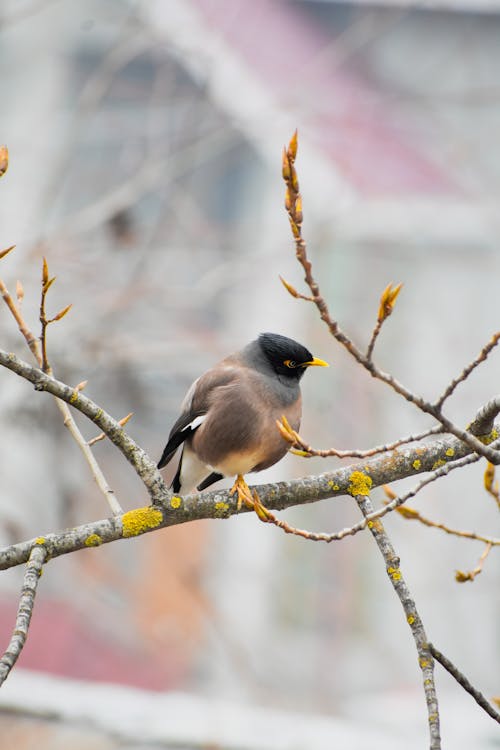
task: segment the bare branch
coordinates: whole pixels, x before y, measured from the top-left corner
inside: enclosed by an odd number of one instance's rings
[[[460,583],[468,582],[468,581],[472,582],[482,571],[484,563],[490,552],[493,546],[493,542],[488,541],[483,552],[480,557],[477,565],[472,571],[466,572],[461,571],[457,570],[455,574],[455,580]]]
[[[482,541],[488,545],[495,546],[500,545],[500,539],[489,537],[472,532],[453,529],[444,524],[427,518],[414,508],[406,504],[402,506],[397,505],[396,510],[401,516],[407,520],[415,520],[428,527],[441,530],[448,534],[477,541]],[[388,486],[384,486],[383,489],[390,502],[397,499],[397,494]]]
[[[52,321],[46,321],[45,308],[45,296],[53,280],[49,279],[47,263],[44,258],[42,274],[42,297],[40,309],[40,318],[42,322],[41,348],[40,342],[33,334],[27,325],[21,313],[20,307],[24,294],[21,283],[16,282],[18,306],[14,301],[3,281],[0,278],[0,292],[7,306],[15,319],[19,329],[30,349],[35,359],[44,372],[51,375],[51,370],[47,359],[45,330],[47,325]],[[119,514],[123,512],[121,507],[106,479],[88,444],[85,440],[74,420],[68,405],[56,397],[55,401],[63,417],[63,424],[67,428],[83,454],[100,491],[104,496],[114,514]],[[52,320],[59,319],[69,310],[68,306]],[[80,383],[74,390],[80,390],[83,386]]]
[[[437,750],[441,748],[439,717],[439,711],[434,676],[434,665],[423,623],[417,610],[415,602],[404,579],[400,566],[400,560],[391,543],[380,520],[369,523],[370,530],[385,561],[387,574],[404,610],[417,650],[419,663],[422,673],[422,677],[427,709],[430,737],[430,750]],[[366,521],[373,515],[374,509],[369,496],[370,487],[367,483],[364,488],[360,486],[360,493],[355,498]]]
[[[297,134],[295,133],[289,146],[283,153],[283,175],[286,185],[285,203],[295,244],[296,256],[305,273],[305,281],[312,293],[312,301],[316,306],[322,320],[327,326],[332,335],[371,376],[390,386],[393,390],[422,411],[431,415],[441,424],[444,429],[466,443],[470,448],[496,465],[500,463],[500,451],[494,450],[483,443],[472,432],[463,430],[443,415],[439,406],[429,402],[406,387],[391,375],[379,369],[370,358],[365,355],[340,328],[338,322],[333,319],[312,272],[312,265],[307,256],[306,244],[302,236],[302,198],[299,191],[298,179],[294,164],[297,147]]]
[[[428,643],[428,647],[430,652],[436,661],[440,663],[455,679],[474,699],[478,704],[482,708],[496,721],[500,723],[500,713],[495,710],[481,692],[474,688],[468,679],[459,671],[457,667],[438,650],[432,643]]]
[[[81,412],[97,425],[122,452],[141,478],[149,491],[153,500],[165,497],[165,486],[155,464],[147,455],[125,432],[118,422],[79,390],[57,380],[40,369],[32,366],[11,353],[0,349],[0,364],[6,367],[33,384],[36,390],[46,391]],[[84,443],[88,450],[88,445]]]
[[[373,447],[372,449],[360,450],[353,449],[347,450],[341,450],[333,448],[329,449],[316,449],[311,446],[294,430],[291,428],[286,419],[278,423],[278,428],[285,439],[297,450],[298,454],[304,457],[329,457],[334,456],[338,458],[367,458],[382,453],[386,453],[407,444],[420,441],[432,435],[443,434],[443,429],[440,425],[418,433],[401,438],[389,443]]]
[[[5,681],[16,662],[25,644],[29,628],[34,605],[37,588],[43,565],[47,558],[47,552],[43,545],[35,543],[30,553],[24,577],[15,625],[8,647],[0,660],[0,687]]]
[[[443,393],[435,402],[435,406],[440,409],[445,401],[450,397],[458,385],[466,380],[472,372],[475,369],[483,362],[485,361],[490,353],[497,344],[500,339],[500,332],[496,332],[493,336],[491,340],[484,346],[479,354],[469,365],[465,367],[461,374],[456,378],[452,380]]]
[[[42,362],[39,348],[39,342],[29,329],[24,320],[20,312],[20,309],[15,305],[14,301],[9,292],[2,279],[0,279],[0,292],[7,306],[15,319],[19,329],[38,364],[41,365]]]
[[[96,436],[88,441],[88,445],[91,446],[100,441],[104,440],[106,437],[105,433],[101,432]],[[134,413],[130,412],[124,417],[117,422],[123,427],[125,426],[132,417]],[[77,389],[80,390],[83,388],[76,386]]]

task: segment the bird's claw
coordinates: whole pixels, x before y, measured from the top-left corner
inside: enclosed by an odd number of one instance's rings
[[[269,512],[261,502],[259,497],[256,491],[251,491],[243,477],[239,475],[230,491],[230,495],[237,494],[237,510],[239,511],[243,504],[255,511],[261,521],[268,522],[269,518]]]

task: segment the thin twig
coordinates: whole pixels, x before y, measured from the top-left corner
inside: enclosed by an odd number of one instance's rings
[[[91,446],[98,442],[103,440],[107,437],[105,433],[101,432],[96,436],[88,441],[88,446]],[[131,412],[117,422],[123,427],[125,426],[132,417],[135,412]]]
[[[378,337],[382,328],[383,320],[378,319],[372,333],[372,335],[367,349],[366,356],[368,360],[371,360],[375,344]]]
[[[382,453],[387,453],[407,444],[420,441],[429,436],[443,433],[443,429],[440,425],[426,430],[416,434],[407,436],[386,444],[376,446],[370,449],[362,450],[341,450],[333,448],[329,449],[316,449],[311,446],[301,437],[299,433],[293,430],[285,418],[279,423],[278,427],[284,439],[291,443],[293,449],[299,449],[299,455],[306,457],[325,457],[352,458],[367,458]]]
[[[9,292],[2,279],[0,279],[0,292],[7,306],[15,319],[19,329],[38,364],[41,365],[41,358],[39,348],[39,341],[28,328],[18,308],[15,304]]]
[[[468,581],[472,582],[475,578],[475,577],[481,573],[483,569],[484,563],[490,552],[493,546],[493,542],[488,541],[479,559],[478,563],[474,569],[468,572],[457,570],[455,574],[455,580],[460,583],[468,582]]]
[[[24,577],[15,625],[8,647],[0,659],[0,686],[5,681],[16,662],[24,646],[27,637],[34,605],[38,582],[47,556],[47,552],[43,545],[35,544],[31,550]]]
[[[472,532],[453,529],[439,522],[434,521],[424,516],[414,508],[406,505],[396,507],[397,512],[406,519],[411,521],[415,520],[430,528],[435,528],[441,530],[450,535],[477,541],[481,541],[492,546],[500,546],[500,539],[489,537]],[[384,485],[383,489],[389,499],[394,500],[397,496],[390,487]]]
[[[496,721],[500,723],[500,713],[496,711],[482,693],[472,686],[470,682],[447,657],[444,656],[433,644],[429,642],[428,648],[434,659],[442,665],[454,678],[474,699],[483,710]]]
[[[48,289],[43,290],[49,281],[48,270],[44,261],[42,284],[41,318],[45,319],[45,325],[42,321],[42,348],[39,340],[35,337],[27,325],[21,313],[19,305],[15,303],[4,282],[0,278],[0,292],[8,308],[12,314],[38,365],[46,374],[53,375],[47,358],[45,332],[48,322],[45,313],[45,296]],[[63,424],[67,428],[83,454],[99,489],[106,499],[113,514],[118,515],[123,512],[121,506],[106,479],[88,444],[78,428],[67,404],[56,397],[55,402],[63,417]],[[51,320],[60,319],[69,308],[65,308]],[[18,297],[21,302],[24,295],[19,293],[20,287],[18,282]]]
[[[500,332],[498,332],[493,335],[491,339],[482,349],[478,356],[468,365],[467,365],[459,376],[452,380],[443,393],[435,402],[435,406],[440,409],[445,401],[450,397],[458,385],[466,380],[475,368],[485,361],[489,354],[498,343],[500,339]]]
[[[366,353],[366,360],[371,361],[375,344],[384,323],[392,313],[397,298],[402,287],[401,283],[393,287],[392,281],[385,289],[381,296],[379,310],[377,320]]]
[[[41,368],[45,373],[52,374],[52,371],[49,364],[47,356],[46,337],[47,327],[49,323],[46,316],[45,306],[47,293],[50,287],[55,280],[55,277],[49,278],[48,267],[45,257],[43,258],[42,285],[40,303],[40,310],[39,317],[41,325],[40,343],[41,345]]]

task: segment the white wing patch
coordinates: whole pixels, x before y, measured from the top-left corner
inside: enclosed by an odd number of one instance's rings
[[[187,494],[193,491],[212,471],[212,467],[208,466],[201,462],[193,451],[185,444],[181,459],[182,462],[180,476],[180,494]]]
[[[192,431],[196,430],[205,420],[207,416],[205,413],[204,415],[200,415],[194,418],[189,424],[185,426],[181,432],[183,432],[188,429]]]

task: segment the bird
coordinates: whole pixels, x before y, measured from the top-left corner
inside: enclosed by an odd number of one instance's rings
[[[170,486],[173,493],[188,494],[196,489],[200,492],[225,477],[237,477],[230,492],[237,495],[239,511],[243,502],[255,510],[261,519],[265,519],[256,495],[251,493],[244,477],[248,473],[261,471],[275,464],[287,453],[289,446],[278,430],[276,423],[285,417],[293,430],[299,430],[301,417],[301,400],[300,381],[307,368],[313,366],[327,367],[328,363],[313,356],[306,347],[284,335],[266,332],[260,335],[242,349],[226,357],[194,381],[181,404],[181,413],[171,429],[168,440],[158,464],[159,469],[167,467],[181,445],[182,449],[175,475]]]

